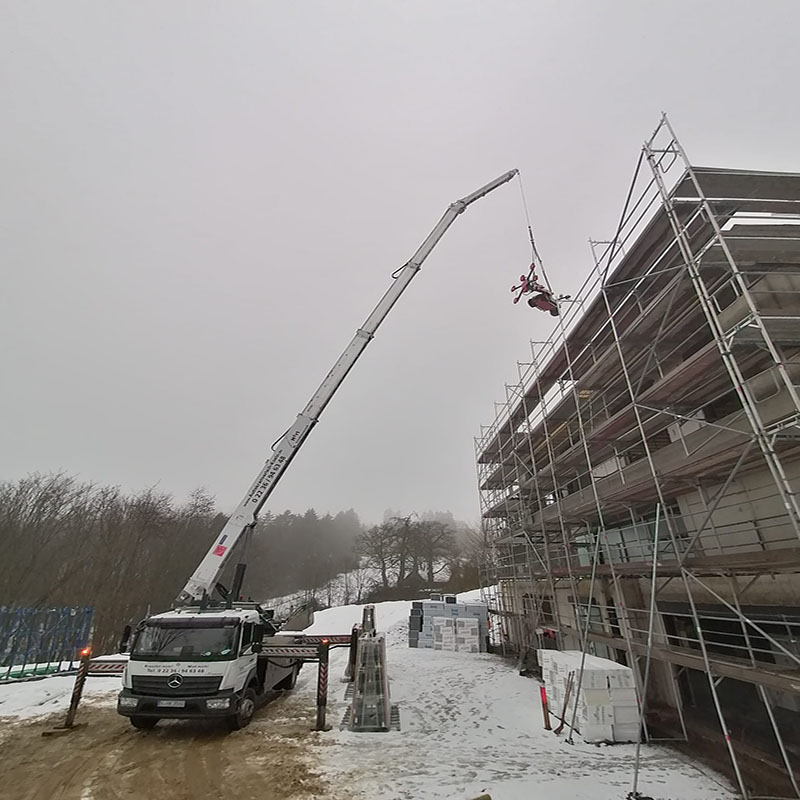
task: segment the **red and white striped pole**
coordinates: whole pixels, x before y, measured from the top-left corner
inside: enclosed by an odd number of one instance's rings
[[[329,643],[328,639],[322,639],[318,647],[318,658],[319,662],[318,671],[317,698],[317,715],[316,730],[321,731],[330,730],[331,726],[326,726],[326,713],[328,684],[329,662]]]

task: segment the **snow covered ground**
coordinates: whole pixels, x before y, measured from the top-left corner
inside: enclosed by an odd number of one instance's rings
[[[75,681],[74,674],[0,685],[0,717],[30,718],[68,709]],[[89,677],[85,686],[84,695],[85,701],[107,704],[113,704],[120,687],[120,677]]]
[[[333,683],[345,668],[346,650],[332,651],[330,718],[335,730],[320,737],[319,752],[327,774],[362,791],[368,797],[417,800],[457,800],[487,792],[496,800],[621,800],[632,788],[634,745],[597,746],[584,744],[576,734],[573,745],[566,743],[566,732],[559,737],[544,730],[537,681],[519,676],[513,666],[493,655],[410,649],[407,645],[408,602],[390,602],[376,605],[377,630],[386,632],[392,701],[400,706],[401,731],[378,734],[360,734],[337,730],[345,708],[343,700],[345,685]],[[672,800],[720,800],[734,797],[724,780],[663,746],[643,746],[639,784],[641,794]],[[346,633],[360,619],[362,606],[349,606],[318,612],[311,633]],[[316,678],[314,668],[305,670],[302,691],[312,694]],[[478,601],[478,592],[458,596],[461,601]]]
[[[337,729],[345,709],[343,698],[346,685],[338,681],[346,664],[347,649],[332,650],[329,718],[333,731],[309,735],[308,744],[322,766],[322,775],[353,797],[379,797],[388,800],[462,800],[488,791],[494,800],[622,800],[632,788],[634,745],[597,746],[584,744],[576,735],[573,745],[543,729],[537,681],[519,676],[513,667],[496,656],[412,649],[407,647],[407,622],[410,602],[396,601],[376,605],[377,629],[386,632],[392,699],[401,708],[401,731],[361,735]],[[729,800],[735,796],[722,779],[663,746],[643,746],[639,791],[658,800]],[[0,687],[0,717],[32,717],[67,708],[73,677],[55,677]],[[347,606],[318,612],[310,633],[346,633],[360,620],[363,606]],[[85,695],[89,703],[113,706],[120,678],[89,677]],[[310,664],[302,671],[295,694],[314,708],[317,670]],[[460,597],[477,599],[477,592]]]

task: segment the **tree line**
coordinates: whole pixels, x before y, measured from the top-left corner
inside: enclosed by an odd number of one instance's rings
[[[214,498],[203,490],[195,490],[186,503],[178,503],[169,494],[152,489],[130,494],[116,487],[85,482],[64,474],[36,474],[0,485],[0,605],[55,606],[93,606],[95,610],[95,652],[113,651],[122,627],[147,615],[168,609],[228,518],[216,509]],[[356,565],[355,541],[363,528],[354,510],[321,516],[311,509],[304,514],[266,514],[255,529],[248,545],[248,567],[243,593],[258,599],[304,588],[313,589]],[[229,586],[234,563],[230,563],[220,581]]]
[[[113,652],[123,625],[134,624],[147,615],[168,609],[228,519],[216,507],[214,498],[204,490],[195,490],[186,502],[177,502],[167,493],[153,489],[127,494],[118,487],[85,482],[64,474],[36,474],[0,485],[0,604],[37,607],[92,606],[95,610],[95,652]],[[353,509],[329,515],[310,509],[303,514],[266,512],[245,542],[247,569],[242,595],[260,601],[301,591],[313,594],[319,605],[353,602],[416,598],[432,587],[458,592],[478,586],[479,537],[457,524],[449,513],[428,513],[421,516],[387,512],[385,522],[365,530]],[[230,588],[235,562],[242,556],[235,552],[219,581]]]

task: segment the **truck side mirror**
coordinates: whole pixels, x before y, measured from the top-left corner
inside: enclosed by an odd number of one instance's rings
[[[262,650],[262,643],[259,641],[254,641],[251,646],[251,649],[253,653],[260,653]]]
[[[253,642],[261,643],[263,639],[265,634],[264,625],[259,623],[255,623],[253,627],[253,634],[252,638]]]

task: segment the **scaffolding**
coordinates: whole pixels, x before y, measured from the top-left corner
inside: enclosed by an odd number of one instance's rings
[[[634,668],[640,711],[640,741],[671,740],[727,757],[721,762],[745,800],[771,796],[800,798],[800,283],[800,175],[692,166],[666,116],[642,148],[616,230],[609,241],[591,241],[593,268],[577,295],[564,309],[549,340],[531,342],[531,360],[517,364],[517,382],[507,385],[494,421],[476,440],[476,458],[487,555],[482,584],[494,590],[495,645],[521,655],[550,646],[611,658]],[[638,747],[631,796],[638,796]]]

